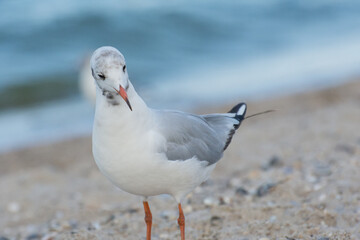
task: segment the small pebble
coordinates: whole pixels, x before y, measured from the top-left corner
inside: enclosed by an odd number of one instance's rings
[[[131,208],[129,209],[125,212],[132,214],[136,213],[140,210],[136,208]]]
[[[326,194],[321,194],[318,199],[320,202],[324,202],[327,198]]]
[[[326,237],[318,237],[317,240],[330,240],[330,238]]]
[[[248,172],[248,178],[252,180],[259,179],[260,175],[262,174],[260,170],[258,169],[254,169]]]
[[[114,211],[114,206],[109,204],[103,204],[99,207],[103,210],[106,211]]]
[[[122,229],[122,231],[127,231],[127,230],[129,227],[129,225],[125,223],[121,225],[120,229]]]
[[[321,184],[316,184],[313,186],[313,190],[316,191],[317,191],[323,188],[323,185]]]
[[[61,223],[62,229],[60,230],[71,230],[72,228],[69,222],[68,221],[64,221]]]
[[[19,203],[15,202],[10,202],[7,207],[7,210],[12,213],[15,213],[19,212],[21,207],[20,207]]]
[[[328,176],[332,174],[332,172],[329,165],[321,164],[316,164],[314,167],[313,172],[314,170],[314,175],[319,177]]]
[[[360,214],[360,208],[359,206],[356,210],[356,213]]]
[[[258,197],[261,197],[269,193],[276,185],[275,183],[266,183],[261,185],[257,188],[256,192],[256,196]]]
[[[97,230],[101,229],[101,225],[97,222],[92,222],[94,223],[90,223],[87,229],[90,231],[93,230]]]
[[[306,181],[310,183],[314,183],[318,182],[318,178],[314,177],[316,176],[310,175],[306,175],[305,180],[306,178]]]
[[[34,233],[35,234],[31,234],[26,237],[26,240],[41,240],[42,236],[40,234]]]
[[[274,156],[270,158],[269,161],[261,166],[261,169],[265,171],[269,170],[271,168],[275,167],[279,167],[283,165],[283,164],[281,160],[278,156]]]
[[[354,146],[353,148],[352,146],[345,144],[337,144],[335,148],[336,151],[344,152],[350,155],[353,155],[355,152]]]
[[[115,219],[115,215],[113,214],[112,214],[106,218],[106,220],[101,223],[101,224],[105,225],[111,222]]]
[[[174,211],[165,210],[160,212],[160,217],[166,220],[172,219],[176,218],[176,212]]]
[[[211,206],[218,205],[218,201],[215,199],[211,197],[208,197],[204,199],[203,203],[207,206]]]
[[[222,205],[229,205],[231,202],[231,197],[227,196],[223,196],[225,197],[219,197],[219,204]]]
[[[294,201],[291,201],[288,203],[294,207],[298,207],[302,205],[298,202],[293,200]]]
[[[78,226],[78,222],[75,220],[69,220],[68,222],[70,227],[72,228],[70,229],[74,229],[73,230],[77,228]]]
[[[55,232],[51,232],[53,233],[49,233],[42,237],[41,240],[53,240],[55,238],[56,234]]]
[[[267,201],[266,203],[266,207],[267,206],[272,208],[276,206],[276,203],[273,201]]]
[[[211,225],[214,226],[221,224],[222,220],[222,218],[218,216],[212,216],[210,220]]]
[[[38,227],[34,225],[30,224],[31,225],[26,226],[26,230],[27,234],[36,233],[36,232],[40,232],[40,231],[39,227]]]
[[[162,233],[158,236],[162,239],[170,239],[170,235],[166,233]]]
[[[283,173],[288,175],[293,173],[294,171],[293,167],[289,166],[287,166],[283,168]]]
[[[203,190],[201,186],[197,186],[194,190],[195,193],[198,194],[203,192]]]
[[[269,218],[269,222],[272,223],[276,222],[277,218],[275,215],[273,215]]]
[[[58,231],[62,230],[62,227],[60,223],[56,220],[51,220],[49,224],[49,229],[52,231]]]
[[[249,193],[246,189],[242,187],[238,187],[235,192],[237,194],[243,196],[250,194]]]
[[[191,205],[187,205],[183,208],[183,212],[186,214],[187,214],[193,211],[193,209]]]
[[[55,214],[55,218],[60,219],[64,217],[64,213],[61,211],[57,211]]]
[[[229,185],[232,187],[236,187],[234,188],[241,187],[242,183],[241,179],[237,178],[233,178],[229,181]]]

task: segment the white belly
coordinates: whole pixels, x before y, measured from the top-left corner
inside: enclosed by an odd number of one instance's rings
[[[101,131],[94,125],[93,138],[93,152],[94,158],[100,170],[110,181],[123,190],[130,193],[143,196],[150,196],[162,194],[171,194],[179,201],[188,193],[208,178],[215,165],[207,166],[207,162],[201,162],[194,158],[184,161],[168,161],[164,153],[158,153],[154,145],[160,144],[154,140],[162,139],[156,133],[143,131],[127,133],[123,135],[117,134],[112,135],[106,133],[102,127]]]

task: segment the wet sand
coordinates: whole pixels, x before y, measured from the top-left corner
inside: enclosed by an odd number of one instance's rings
[[[346,84],[323,90],[248,103],[248,114],[268,109],[277,109],[277,112],[245,120],[209,180],[189,195],[183,205],[186,218],[186,239],[317,239],[360,239],[360,81],[352,81]],[[34,147],[0,155],[0,239],[145,239],[145,226],[141,198],[118,190],[100,174],[92,158],[90,136],[47,145]],[[177,224],[177,205],[170,196],[151,197],[149,202],[153,215],[153,239],[181,239]],[[228,111],[231,105],[219,108],[205,107],[201,111],[214,112]]]

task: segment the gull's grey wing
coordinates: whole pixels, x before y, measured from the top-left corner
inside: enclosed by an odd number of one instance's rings
[[[237,127],[239,126],[240,122],[236,117],[237,113],[218,114],[202,115],[202,116],[173,111],[156,111],[158,124],[157,127],[160,134],[163,135],[166,140],[164,148],[159,149],[160,152],[164,152],[169,160],[187,160],[193,158],[194,156],[201,161],[207,161],[209,165],[217,162],[221,157]],[[243,115],[246,114],[244,110]]]

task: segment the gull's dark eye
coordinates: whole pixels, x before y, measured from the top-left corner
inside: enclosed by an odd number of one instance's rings
[[[123,67],[123,71],[125,74],[126,69],[126,65],[124,65]]]
[[[105,80],[105,78],[104,74],[100,73],[98,73],[98,77],[103,80]]]

